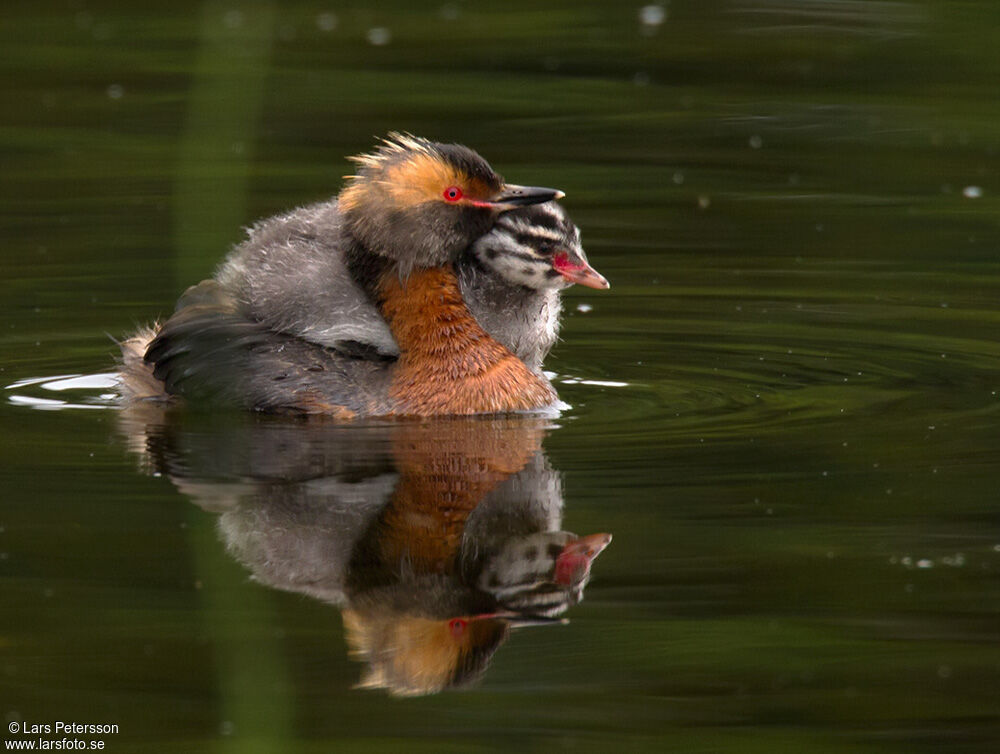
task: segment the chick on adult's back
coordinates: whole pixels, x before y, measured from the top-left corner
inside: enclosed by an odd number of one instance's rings
[[[223,266],[216,280],[203,282],[189,291],[145,351],[145,362],[168,393],[188,397],[225,398],[253,408],[355,415],[478,413],[542,407],[556,399],[550,385],[483,330],[465,307],[452,264],[466,247],[485,232],[502,212],[562,196],[557,190],[506,185],[479,155],[464,147],[395,135],[374,153],[357,158],[360,169],[336,199],[260,223]],[[126,374],[142,367],[129,357],[139,349],[134,340],[126,350]],[[393,355],[392,343],[399,346],[399,359],[388,365],[378,358]],[[374,303],[382,321],[365,307]]]
[[[395,133],[372,154],[353,158],[360,168],[338,197],[259,222],[219,268],[216,278],[223,290],[238,301],[242,312],[275,330],[353,353],[359,342],[383,355],[398,356],[398,350],[370,295],[379,271],[392,261],[404,278],[413,268],[434,268],[456,260],[464,249],[487,231],[502,212],[562,196],[555,190],[507,185],[478,154],[461,145],[441,144]]]

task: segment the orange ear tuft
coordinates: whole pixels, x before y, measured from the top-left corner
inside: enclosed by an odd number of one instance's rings
[[[430,144],[410,135],[394,134],[373,152],[348,158],[359,165],[359,175],[345,177],[350,181],[340,193],[341,207],[348,211],[362,205],[366,199],[373,201],[389,201],[394,207],[405,208],[431,201],[442,200],[444,189],[457,184],[467,193],[468,177],[442,159]]]
[[[380,181],[397,206],[406,207],[430,201],[443,200],[443,190],[452,185],[463,186],[466,181],[465,177],[435,154],[418,152],[397,163],[389,165]]]

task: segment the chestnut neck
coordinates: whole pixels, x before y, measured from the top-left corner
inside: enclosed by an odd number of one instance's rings
[[[393,413],[425,416],[455,414],[493,413],[535,409],[550,405],[557,398],[551,386],[484,330],[469,311],[462,297],[454,268],[448,266],[415,270],[403,281],[394,269],[385,270],[378,280],[376,299],[402,354],[394,367],[390,390]]]

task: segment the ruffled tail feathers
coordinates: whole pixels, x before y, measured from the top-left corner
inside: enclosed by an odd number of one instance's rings
[[[169,400],[170,396],[165,390],[163,382],[154,376],[152,365],[145,361],[146,351],[160,328],[160,323],[155,323],[151,326],[140,327],[132,336],[123,341],[117,341],[121,351],[118,386],[119,393],[123,402],[127,403],[155,400]]]

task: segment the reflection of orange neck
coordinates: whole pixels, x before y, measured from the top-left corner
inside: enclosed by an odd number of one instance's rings
[[[416,270],[402,283],[393,271],[385,275],[378,286],[383,312],[402,354],[395,366],[390,391],[395,413],[421,416],[505,412],[540,408],[551,404],[557,398],[551,387],[484,330],[470,313],[461,295],[453,267]]]
[[[537,424],[503,420],[485,421],[458,419],[438,421],[431,425],[405,424],[394,437],[394,453],[401,477],[382,517],[384,535],[380,544],[380,553],[386,562],[395,563],[406,557],[415,573],[445,573],[453,566],[468,516],[489,492],[511,475],[521,470],[540,447],[543,433]]]

